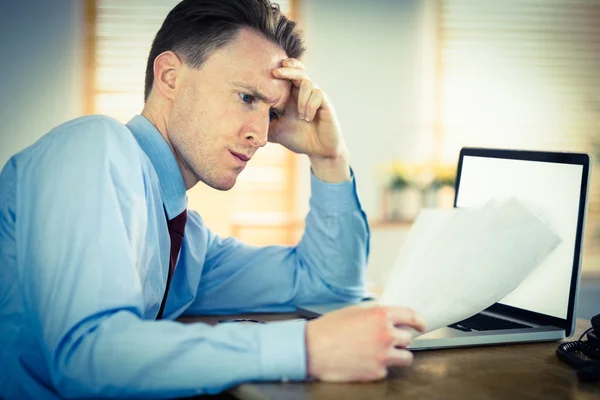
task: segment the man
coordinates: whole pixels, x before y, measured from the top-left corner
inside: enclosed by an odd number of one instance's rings
[[[125,126],[107,117],[89,116],[62,124],[7,162],[0,177],[0,391],[2,398],[173,397],[218,392],[243,381],[315,378],[330,381],[370,380],[385,377],[387,366],[411,364],[409,328],[425,329],[412,311],[401,308],[348,308],[316,320],[258,324],[185,325],[172,321],[182,314],[290,311],[300,303],[359,300],[363,292],[369,228],[358,203],[347,150],[331,104],[307,76],[298,59],[304,49],[293,25],[265,0],[184,0],[172,10],[155,38],[148,62],[144,110]],[[305,234],[297,246],[257,248],[213,235],[196,212],[186,210],[186,191],[201,181],[218,190],[230,190],[249,159],[268,139],[311,158],[312,196]]]

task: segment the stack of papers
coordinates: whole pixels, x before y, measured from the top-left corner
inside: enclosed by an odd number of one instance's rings
[[[422,210],[412,227],[401,249],[379,303],[412,308],[425,320],[428,332],[455,323],[474,315],[500,300],[511,292],[537,267],[542,263],[561,241],[551,228],[522,203],[513,197],[502,202],[492,201],[480,208],[456,209],[448,210],[426,209]]]

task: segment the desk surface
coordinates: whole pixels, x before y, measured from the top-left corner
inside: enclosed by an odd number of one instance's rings
[[[580,383],[571,367],[559,361],[555,355],[556,342],[545,343],[521,344],[457,349],[416,351],[413,365],[408,368],[391,368],[386,379],[378,382],[338,384],[317,382],[271,383],[246,383],[233,389],[229,392],[240,399],[256,400],[275,399],[394,399],[402,398],[435,399],[496,399],[500,398],[523,399],[600,399],[600,383]],[[266,314],[264,315],[240,316],[267,321],[298,318],[296,314]],[[202,322],[214,324],[223,317],[204,317],[184,318],[182,322]],[[575,337],[578,338],[581,333],[590,326],[588,321],[578,319]]]

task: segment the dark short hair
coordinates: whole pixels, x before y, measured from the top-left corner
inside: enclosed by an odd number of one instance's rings
[[[233,40],[241,28],[248,27],[260,33],[265,37],[281,47],[286,53],[288,57],[299,58],[305,50],[299,33],[296,29],[296,23],[290,20],[280,12],[279,6],[267,0],[183,0],[174,7],[167,16],[153,41],[146,67],[144,100],[148,99],[154,80],[153,65],[157,56],[166,51],[173,51],[188,65],[194,68],[200,68],[213,51],[227,44]]]

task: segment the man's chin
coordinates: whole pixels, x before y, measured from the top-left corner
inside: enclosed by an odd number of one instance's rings
[[[209,182],[205,182],[207,185],[215,189],[222,191],[227,191],[233,188],[237,180],[237,175],[229,179],[224,179],[216,180]]]
[[[234,184],[227,184],[229,185],[225,185],[211,186],[215,189],[222,191],[228,191],[233,188]]]

